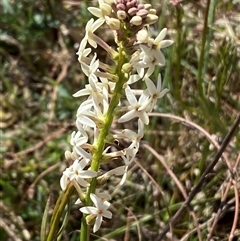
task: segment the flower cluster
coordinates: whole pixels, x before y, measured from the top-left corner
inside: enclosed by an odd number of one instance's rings
[[[151,30],[149,26],[158,20],[155,9],[149,4],[142,4],[137,0],[98,0],[99,7],[89,7],[88,9],[98,20],[90,19],[86,26],[86,33],[80,44],[77,54],[82,71],[88,78],[89,83],[82,89],[75,93],[74,97],[86,97],[78,109],[76,124],[77,130],[72,133],[70,142],[73,152],[67,151],[66,158],[74,163],[64,171],[60,181],[61,189],[66,190],[70,181],[74,181],[81,189],[87,187],[85,197],[79,200],[84,206],[79,210],[87,215],[86,219],[88,224],[94,223],[93,231],[95,232],[100,228],[103,218],[111,218],[112,214],[108,209],[110,205],[109,200],[111,195],[102,195],[97,188],[101,188],[112,175],[122,176],[119,186],[124,183],[129,165],[133,162],[140,146],[140,141],[144,135],[144,126],[149,124],[148,113],[152,111],[158,99],[163,97],[168,89],[162,89],[160,73],[156,85],[150,78],[154,71],[156,66],[164,66],[166,61],[160,49],[170,46],[173,41],[164,39],[167,32],[166,28],[162,30],[156,38],[151,37]],[[137,133],[132,130],[124,129],[121,133],[111,134],[110,129],[113,122],[123,123],[137,118],[138,129]],[[95,33],[103,24],[107,25],[113,33],[116,45],[115,49],[110,46]],[[123,159],[124,165],[103,174],[99,172],[100,165],[108,163],[117,157]],[[130,144],[125,149],[112,152],[111,146],[117,139],[127,139]],[[99,46],[106,52],[111,64],[100,61],[95,50]],[[140,80],[144,81],[147,89],[135,91],[132,84]],[[93,133],[93,138],[90,138],[89,133]],[[89,206],[93,203],[94,207]]]

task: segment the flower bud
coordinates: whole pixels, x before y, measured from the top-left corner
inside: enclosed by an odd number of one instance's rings
[[[124,4],[120,3],[118,4],[117,5],[117,9],[120,10],[126,10],[126,8]]]
[[[93,225],[95,223],[96,215],[97,214],[91,214],[86,217],[86,221],[88,225]]]
[[[135,7],[133,7],[128,10],[128,14],[131,16],[134,16],[138,11],[139,10]]]
[[[106,21],[109,26],[111,30],[119,30],[120,28],[120,21],[118,19],[114,18],[107,18]]]
[[[147,30],[145,29],[140,30],[137,34],[137,41],[141,43],[147,43],[149,38],[149,35]]]
[[[151,4],[146,4],[148,3],[144,4],[144,8],[147,10],[151,9],[152,5],[151,7]]]
[[[149,12],[149,14],[154,14],[155,16],[157,12],[156,9],[151,9],[147,12]]]
[[[146,17],[146,23],[150,25],[154,23],[158,20],[158,16],[157,16],[153,14],[148,14]]]
[[[72,161],[73,160],[72,157],[72,153],[70,151],[66,150],[65,153],[65,157],[67,161]]]
[[[138,10],[143,9],[144,9],[144,4],[140,4],[137,6]]]
[[[138,26],[142,24],[142,18],[139,16],[135,16],[131,18],[133,19],[130,20],[130,23],[136,26]]]
[[[148,11],[145,9],[140,9],[136,14],[137,16],[146,17],[148,15]]]
[[[122,10],[118,10],[117,13],[117,15],[118,19],[123,20],[125,20],[127,16],[126,12]]]
[[[122,72],[126,73],[130,73],[132,69],[132,65],[130,63],[126,63],[124,64],[123,64],[122,68]]]

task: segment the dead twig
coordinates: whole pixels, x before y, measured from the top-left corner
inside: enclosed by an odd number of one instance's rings
[[[236,229],[239,217],[239,209],[240,211],[239,202],[239,194],[238,189],[237,182],[236,180],[231,178],[233,183],[233,185],[235,196],[235,212],[234,219],[232,227],[229,238],[229,241],[232,241],[234,237],[234,233]],[[234,167],[235,172],[236,171],[238,166],[240,162],[240,153],[238,157],[238,158]]]
[[[152,147],[147,144],[143,144],[143,146],[147,149],[159,160],[166,170],[170,176],[176,184],[181,192],[186,201],[187,197],[187,193],[184,188],[180,181],[179,180],[173,172],[168,166],[165,161],[163,157],[156,152]],[[192,215],[194,222],[196,226],[196,228],[198,235],[199,241],[201,241],[202,240],[200,232],[199,225],[197,219],[197,218],[194,212],[190,210],[190,214]]]
[[[223,195],[221,198],[221,202],[219,206],[219,208],[214,218],[213,223],[209,232],[209,233],[207,237],[207,241],[209,241],[210,240],[212,236],[217,223],[219,219],[221,213],[224,207],[224,205],[228,196],[229,191],[232,185],[237,185],[237,184],[232,177],[231,175],[229,179],[228,178],[228,183],[225,190]],[[238,157],[238,158],[235,164],[233,169],[235,175],[238,166],[240,162],[240,153]],[[236,190],[234,187],[235,196],[237,195],[238,197],[238,192],[236,187]],[[236,209],[235,214],[235,218],[238,219],[238,217],[236,217],[236,211],[238,214],[238,210],[240,209]],[[234,230],[232,226],[232,230],[231,233],[234,233],[234,231],[236,227],[236,225],[233,226],[235,226]],[[237,207],[239,201],[237,197],[236,201]],[[230,240],[231,235],[230,234],[229,241],[232,240],[233,236],[232,237]],[[237,220],[236,222],[235,219],[233,223],[237,224]],[[236,206],[235,208],[237,208]]]
[[[29,154],[39,149],[51,140],[56,138],[60,136],[68,130],[71,125],[70,125],[66,127],[63,127],[60,129],[46,136],[47,137],[34,145],[26,149],[13,154],[12,155],[16,158],[20,157],[21,156]]]
[[[188,207],[195,196],[201,188],[203,183],[204,183],[206,175],[210,173],[221,157],[223,153],[227,147],[229,143],[240,123],[240,112],[236,118],[236,119],[228,133],[224,139],[219,149],[215,155],[213,159],[209,164],[203,173],[198,182],[193,188],[188,197],[179,210],[178,210],[165,227],[162,232],[154,241],[158,241],[163,240],[164,237],[169,230],[170,226],[174,225],[179,218],[183,213],[185,211],[186,207]]]
[[[197,124],[191,121],[186,119],[172,114],[158,113],[149,113],[149,116],[154,116],[168,118],[177,120],[184,124],[187,124],[185,125],[190,126],[196,129],[205,135],[212,144],[218,149],[220,148],[220,147],[216,140],[214,140],[210,134],[203,128]],[[226,155],[226,154],[223,153],[222,155],[225,160],[226,163],[231,173],[231,165]]]

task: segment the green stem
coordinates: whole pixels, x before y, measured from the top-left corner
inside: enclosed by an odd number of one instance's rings
[[[120,99],[122,95],[123,85],[127,82],[128,78],[122,71],[122,68],[125,63],[128,63],[128,59],[125,53],[123,46],[120,46],[119,48],[118,63],[116,67],[116,76],[118,76],[118,80],[116,84],[110,104],[104,120],[104,124],[102,129],[100,131],[98,139],[96,145],[96,150],[93,155],[93,159],[92,160],[90,169],[97,172],[99,168],[101,162],[102,156],[105,146],[105,141],[108,134],[114,118],[115,114],[115,110],[118,105]],[[83,215],[81,226],[81,230],[80,241],[89,241],[89,226],[86,222],[86,215]],[[90,194],[95,192],[97,182],[97,178],[93,178],[87,191],[85,202],[85,205],[88,206],[92,203],[90,198]]]
[[[181,93],[181,87],[180,83],[181,79],[180,77],[181,61],[182,43],[182,31],[183,33],[182,24],[182,10],[180,6],[178,4],[176,7],[176,12],[177,18],[176,23],[177,33],[178,31],[176,42],[175,49],[176,47],[176,60],[174,81],[175,81],[174,85],[172,89],[173,89],[174,96],[177,100],[181,102],[181,96],[180,91]]]
[[[206,12],[204,20],[203,32],[202,37],[202,43],[200,55],[198,68],[197,85],[200,97],[201,100],[205,102],[204,96],[203,81],[203,75],[205,75],[204,68],[204,64],[205,48],[208,31],[208,19],[209,11],[211,0],[208,0],[207,3]]]
[[[63,211],[71,196],[74,190],[74,187],[72,183],[69,183],[69,184],[66,190],[62,192],[58,198],[58,199],[54,208],[53,214],[50,225],[50,228],[46,241],[50,241],[55,240],[56,236],[56,232],[59,226],[59,222],[62,215]]]

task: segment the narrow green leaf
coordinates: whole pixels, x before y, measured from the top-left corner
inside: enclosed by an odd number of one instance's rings
[[[48,215],[50,206],[51,196],[49,196],[47,201],[43,215],[41,226],[41,230],[40,237],[41,241],[45,241],[46,239],[46,229],[48,221]]]

